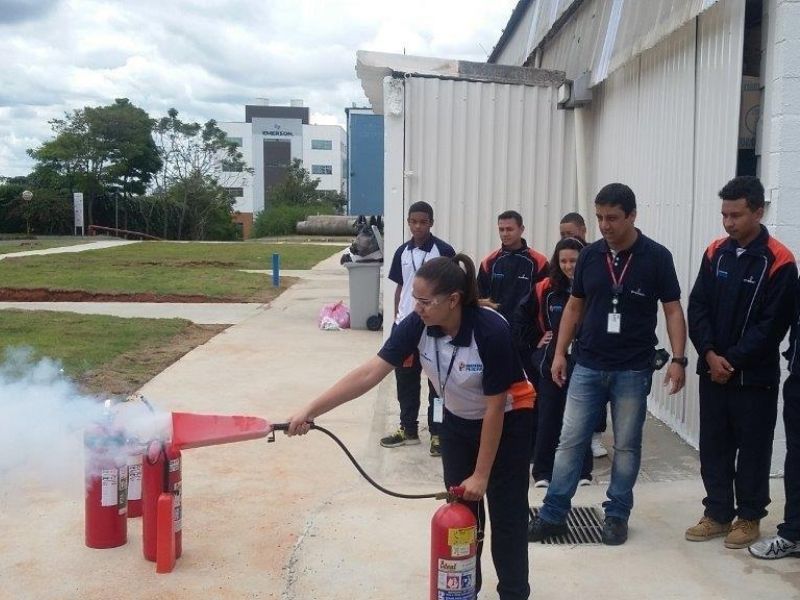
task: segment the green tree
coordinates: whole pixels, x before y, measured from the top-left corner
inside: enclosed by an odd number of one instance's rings
[[[156,177],[156,195],[165,199],[163,211],[171,214],[176,224],[175,236],[180,239],[197,235],[201,232],[210,230],[208,219],[212,213],[220,218],[219,207],[209,213],[209,198],[217,197],[224,186],[243,172],[253,172],[246,165],[236,143],[228,139],[226,133],[218,127],[214,120],[209,120],[205,124],[182,122],[176,109],[172,108],[155,125],[154,136],[163,164]],[[231,221],[233,203],[230,201],[226,220]],[[223,162],[227,171],[237,171],[237,174],[227,174],[222,169]],[[163,223],[165,232],[169,229],[166,219]]]
[[[121,194],[125,197],[143,193],[162,163],[152,136],[154,122],[145,111],[135,106],[126,98],[122,98],[107,106],[82,108],[50,122],[55,138],[28,152],[38,163],[36,171],[62,177],[60,188],[66,188],[69,192],[82,191],[87,199],[87,225],[94,225],[94,211],[97,203],[108,202],[113,194]]]
[[[317,189],[321,180],[311,177],[307,169],[303,168],[301,159],[294,159],[287,169],[286,175],[283,181],[271,189],[268,198],[268,205],[272,206],[285,205],[310,205],[322,203],[339,207],[346,206],[346,198],[340,193],[334,191]]]

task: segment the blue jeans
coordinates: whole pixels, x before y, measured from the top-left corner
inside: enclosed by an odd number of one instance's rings
[[[627,520],[633,505],[633,488],[640,468],[642,434],[646,413],[646,400],[651,388],[653,370],[635,371],[599,371],[576,365],[570,381],[562,429],[554,463],[552,477],[540,514],[543,520],[550,523],[564,523],[571,506],[571,500],[577,488],[585,455],[602,409],[607,403],[611,404],[612,423],[614,436],[614,451],[610,484],[607,491],[608,500],[603,504],[606,515]]]

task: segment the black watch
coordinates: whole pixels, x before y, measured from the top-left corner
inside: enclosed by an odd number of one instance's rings
[[[676,363],[680,365],[684,368],[688,366],[688,362],[689,362],[687,357],[673,357],[670,362]]]

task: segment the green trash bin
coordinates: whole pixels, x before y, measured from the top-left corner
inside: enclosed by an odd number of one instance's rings
[[[383,262],[347,262],[343,264],[348,270],[350,303],[349,304],[351,329],[367,329],[375,331],[380,329],[382,325],[382,315],[380,309],[380,272]]]

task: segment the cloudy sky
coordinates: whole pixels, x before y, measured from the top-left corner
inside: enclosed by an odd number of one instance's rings
[[[362,49],[483,61],[498,39],[517,0],[404,0],[400,2],[365,0],[0,0],[0,176],[28,174],[32,165],[24,150],[39,145],[51,136],[49,121],[75,108],[111,103],[114,98],[126,97],[156,118],[175,106],[185,120],[243,121],[245,104],[257,98],[268,98],[274,104],[287,104],[291,98],[301,98],[311,109],[313,123],[344,123],[344,107],[366,102],[354,71],[356,49]]]

